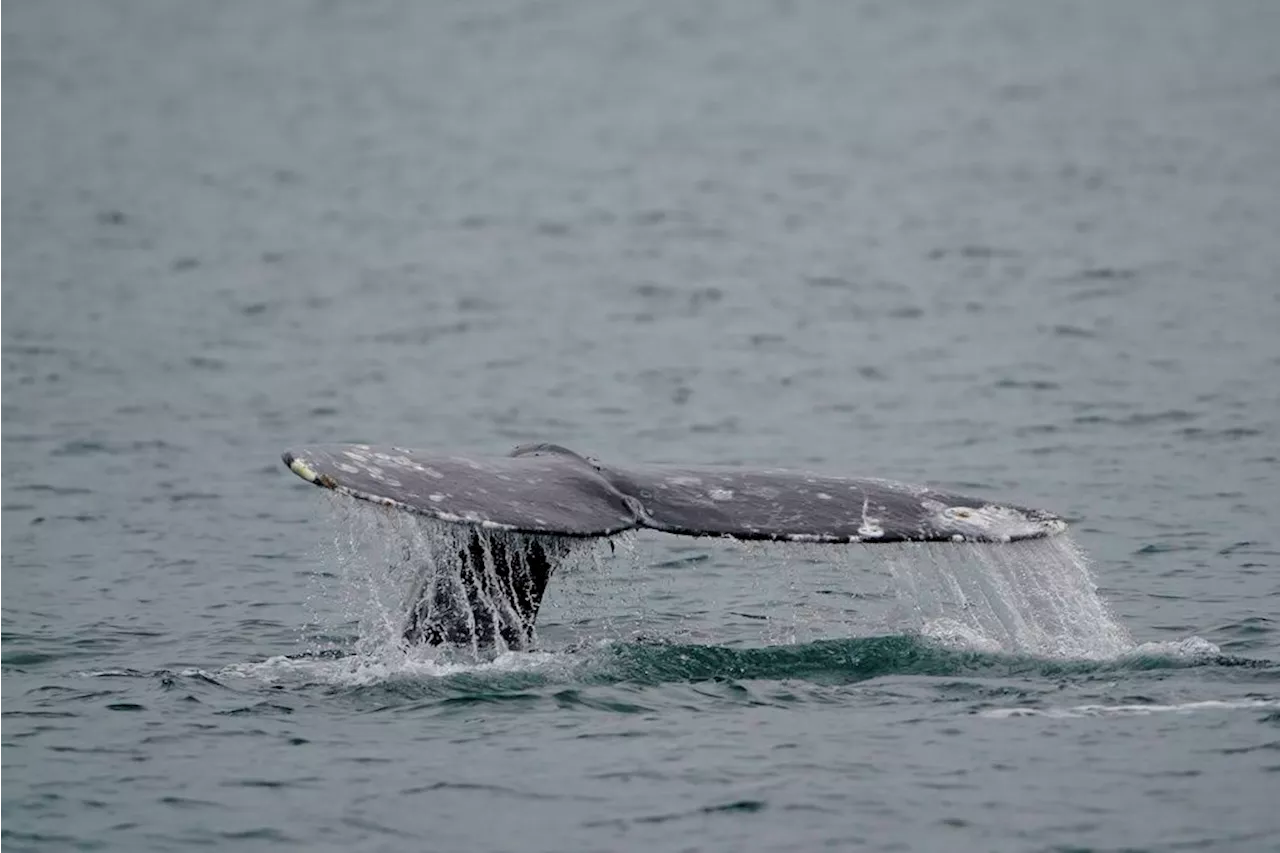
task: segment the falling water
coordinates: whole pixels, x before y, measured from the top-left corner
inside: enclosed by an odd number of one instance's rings
[[[956,543],[912,543],[880,546],[874,555],[890,574],[901,606],[922,633],[947,643],[1043,656],[1077,658],[1112,658],[1133,650],[1135,644],[1126,629],[1115,619],[1099,595],[1085,555],[1068,536],[1062,535],[1006,544]]]
[[[797,543],[736,542],[734,547],[751,573],[751,590],[766,642],[792,644],[871,633],[917,632],[943,644],[970,649],[1060,658],[1108,659],[1135,651],[1134,641],[1100,597],[1086,557],[1068,536],[1062,535],[1010,543],[967,543],[945,542],[891,543],[861,546]]]
[[[1065,658],[1110,658],[1134,651],[1135,643],[1099,595],[1085,555],[1067,535],[1003,544],[937,542],[848,546],[738,543],[737,549],[753,571],[786,586],[764,597],[766,642],[802,642],[874,631],[917,631],[942,643],[976,649]],[[357,622],[357,654],[404,653],[403,633],[410,606],[430,583],[461,584],[459,553],[473,529],[437,522],[407,513],[336,499],[334,553],[342,576],[339,604],[346,619]],[[564,576],[585,566],[599,569],[613,550],[607,540],[558,539],[547,545],[564,554],[551,581],[552,590],[563,586]],[[484,536],[500,538],[512,549],[520,548],[529,537],[502,531],[487,531]],[[574,584],[590,591],[606,573],[588,570]],[[868,579],[868,569],[878,569],[889,585],[882,595]],[[602,596],[616,609],[619,591],[611,582]],[[470,654],[486,655],[473,624]],[[645,591],[627,584],[628,603],[642,599]],[[784,571],[775,575],[765,566],[780,557]],[[637,564],[643,561],[629,541],[624,549]],[[488,609],[496,617],[505,603],[492,600]]]
[[[406,651],[403,635],[412,605],[441,584],[463,591],[461,552],[466,552],[476,528],[438,522],[418,515],[337,497],[331,499],[335,531],[330,553],[341,574],[337,601],[343,620],[356,623],[356,654],[375,657],[402,654]],[[488,574],[488,590],[499,590],[506,585],[499,580],[492,549],[500,543],[511,554],[521,554],[536,540],[548,554],[556,554],[554,576],[571,572],[583,564],[599,564],[602,541],[524,534],[501,530],[479,530],[483,553],[482,570]],[[499,619],[519,619],[508,600],[481,590],[477,613],[465,612],[471,637],[470,648],[450,649],[449,653],[469,653],[473,657],[490,657],[508,651],[497,628]],[[486,648],[480,637],[493,637],[494,647]],[[477,624],[476,619],[493,619],[492,625]],[[328,595],[328,584],[321,583],[322,593]]]

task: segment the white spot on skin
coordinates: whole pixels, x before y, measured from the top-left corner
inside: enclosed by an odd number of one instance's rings
[[[1008,542],[1017,539],[1050,535],[1061,531],[1066,525],[1058,519],[1043,520],[1031,518],[1016,508],[989,504],[978,507],[942,507],[936,517],[937,525],[945,530],[958,531],[963,538],[957,541],[975,541]]]
[[[680,486],[697,486],[701,485],[701,479],[696,477],[682,476],[670,478],[668,482],[673,485]]]
[[[428,496],[428,499],[434,503],[438,503],[445,500],[445,495],[438,493],[433,493]]]
[[[817,497],[822,500],[831,500],[832,496],[826,493],[820,492],[817,493]]]
[[[290,469],[299,476],[310,482],[314,482],[318,476],[302,459],[294,458],[290,464]]]
[[[352,474],[359,473],[360,469],[359,467],[345,463],[336,463],[336,467],[340,470]]]
[[[345,450],[342,454],[355,461],[361,463],[368,463],[368,456],[365,454],[349,450]]]
[[[712,501],[727,501],[733,498],[733,491],[727,489],[713,488],[708,493]]]

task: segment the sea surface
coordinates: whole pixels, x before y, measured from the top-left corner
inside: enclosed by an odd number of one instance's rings
[[[812,851],[1259,851],[1280,849],[1280,3],[1268,2],[528,2],[45,2],[10,0],[3,15],[3,841],[4,851]],[[483,658],[397,645],[402,590],[385,554],[429,537],[410,520],[309,487],[279,462],[283,450],[320,441],[362,441],[485,455],[550,440],[611,462],[736,463],[900,479],[1055,510],[1071,521],[1070,537],[1012,546],[772,546],[639,534],[584,549],[552,579],[534,651]]]

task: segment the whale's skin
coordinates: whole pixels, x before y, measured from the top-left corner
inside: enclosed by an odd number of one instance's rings
[[[642,527],[679,535],[732,537],[736,539],[868,544],[941,541],[1006,542],[1050,536],[1066,530],[1065,521],[1050,512],[883,479],[844,477],[785,469],[655,465],[610,466],[552,444],[525,445],[502,457],[434,453],[391,446],[347,444],[304,447],[284,453],[284,463],[305,480],[344,494],[448,522],[508,531],[576,537],[603,537]]]

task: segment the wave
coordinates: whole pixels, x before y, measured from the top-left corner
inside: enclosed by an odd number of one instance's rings
[[[649,686],[716,681],[766,681],[795,680],[819,684],[847,684],[894,675],[1053,678],[1193,667],[1272,667],[1272,662],[1224,655],[1217,647],[1198,638],[1173,643],[1147,644],[1112,659],[1062,659],[953,648],[921,635],[888,635],[761,647],[736,647],[655,642],[605,641],[563,651],[508,652],[489,660],[471,660],[430,649],[395,650],[376,655],[329,650],[233,665],[207,675],[218,680],[239,678],[304,687],[390,689],[422,697],[462,695],[470,691],[520,690],[552,684]]]

